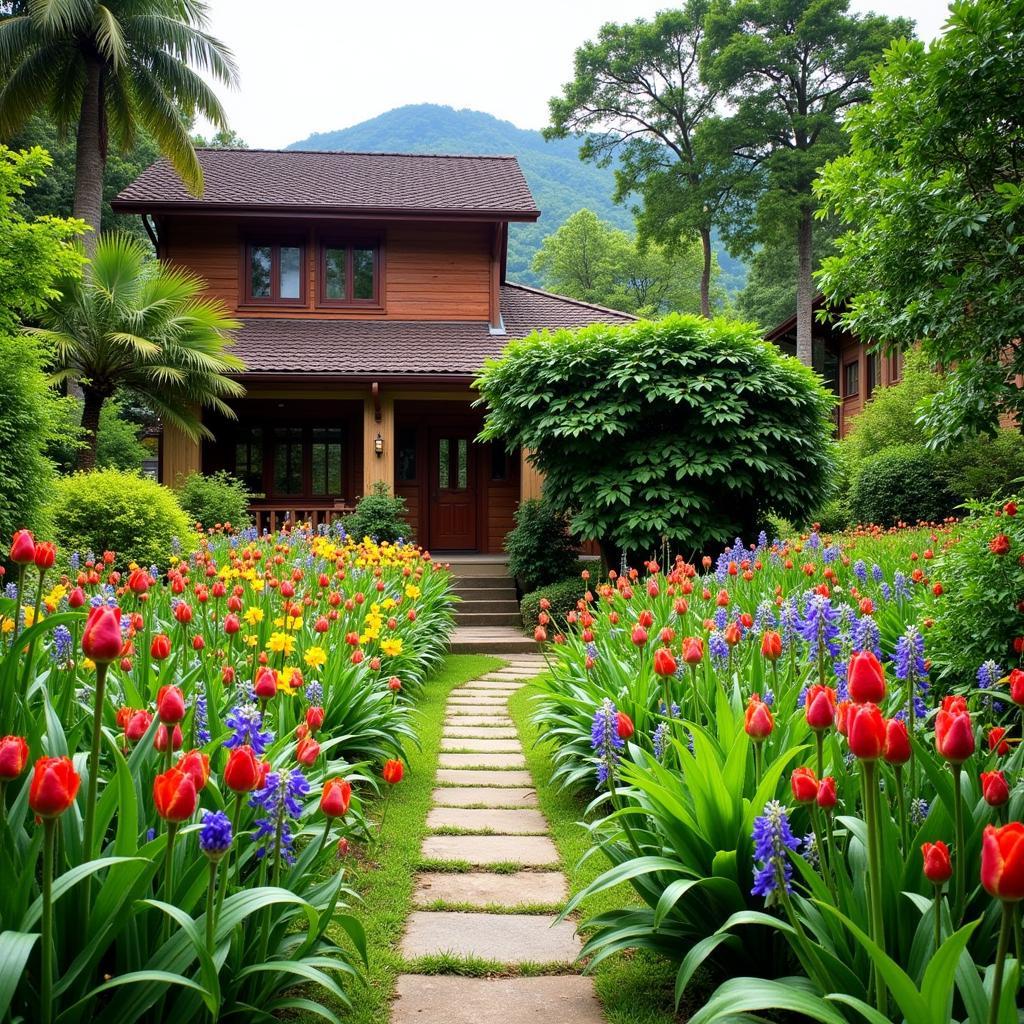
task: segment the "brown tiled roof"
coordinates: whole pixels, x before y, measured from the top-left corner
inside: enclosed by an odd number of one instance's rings
[[[503,335],[492,334],[486,322],[291,319],[275,318],[243,319],[233,352],[245,362],[249,373],[274,374],[324,374],[346,376],[434,375],[464,377],[475,376],[486,358],[500,355],[508,340],[525,336],[537,329],[584,326],[593,322],[626,323],[635,319],[630,315],[521,286],[506,284],[501,287],[501,305],[507,332]]]
[[[160,209],[260,210],[270,207],[288,211],[482,215],[533,221],[540,215],[516,158],[509,156],[463,156],[256,150],[199,149],[197,154],[204,173],[205,190],[201,198],[192,197],[166,159],[159,159],[118,195],[112,208],[125,212],[145,212]]]

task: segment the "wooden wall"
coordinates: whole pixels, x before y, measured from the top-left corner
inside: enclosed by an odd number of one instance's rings
[[[161,256],[198,274],[208,282],[209,292],[246,317],[270,317],[421,320],[488,320],[492,314],[494,228],[490,224],[333,222],[289,220],[286,227],[304,240],[307,284],[305,306],[274,307],[244,304],[242,241],[244,237],[258,238],[262,230],[269,241],[284,228],[280,222],[240,221],[232,218],[169,216],[160,219]],[[382,309],[317,308],[318,233],[380,237],[382,244]]]
[[[871,396],[868,387],[868,361],[870,357],[867,346],[859,342],[852,335],[844,334],[840,336],[839,353],[839,384],[840,402],[837,429],[838,436],[843,437],[849,433],[853,420],[864,408]],[[885,387],[898,382],[902,377],[902,354],[887,355],[877,351],[874,355],[876,370],[875,388]],[[852,394],[846,394],[846,366],[852,363],[858,364],[858,390]]]
[[[162,435],[160,460],[161,466],[160,479],[163,484],[173,487],[177,485],[184,476],[200,470],[201,456],[200,442],[192,439],[171,424],[165,424]]]

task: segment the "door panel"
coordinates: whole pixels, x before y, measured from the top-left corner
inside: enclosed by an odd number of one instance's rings
[[[430,431],[429,458],[430,503],[429,514],[429,545],[432,549],[474,550],[477,545],[477,529],[476,450],[473,444],[473,431],[455,428],[435,428]]]

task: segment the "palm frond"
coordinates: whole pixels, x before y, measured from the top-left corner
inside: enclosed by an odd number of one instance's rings
[[[226,127],[227,123],[226,113],[217,95],[203,78],[189,67],[167,54],[161,53],[154,55],[150,65],[150,70],[166,94],[171,97],[182,109],[203,114],[210,122],[219,127]]]
[[[27,53],[43,41],[31,18],[26,15],[19,15],[0,21],[0,73],[5,75],[22,60]]]
[[[108,6],[103,4],[97,4],[95,12],[95,25],[93,33],[93,37],[99,52],[112,66],[115,72],[127,58],[129,53],[122,28],[117,18]]]
[[[27,54],[7,77],[0,92],[0,138],[8,138],[19,130],[33,113],[52,96],[58,68],[54,60],[53,46],[43,45]]]
[[[137,45],[137,51],[140,55],[162,51],[196,66],[200,70],[208,73],[214,79],[230,86],[236,86],[240,78],[233,51],[220,40],[208,34],[195,24],[190,24],[178,18],[156,11],[149,10],[126,21],[126,31]]]
[[[75,31],[80,31],[89,25],[92,14],[93,3],[89,0],[28,0],[28,12],[33,21],[43,29],[54,34],[68,34]]]

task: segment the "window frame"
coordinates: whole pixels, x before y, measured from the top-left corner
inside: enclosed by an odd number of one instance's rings
[[[343,309],[347,308],[379,310],[383,309],[382,282],[384,259],[381,238],[371,236],[347,236],[324,235],[317,239],[317,305],[324,308]],[[373,296],[366,299],[351,297],[354,288],[353,249],[370,249],[373,254]],[[329,297],[326,293],[327,275],[326,253],[328,249],[345,249],[345,273],[346,297],[341,299]]]
[[[864,360],[865,367],[865,397],[870,398],[881,383],[881,362],[877,354],[873,352],[866,352]]]
[[[307,307],[308,270],[307,244],[304,239],[294,236],[280,236],[269,238],[253,236],[243,240],[242,264],[243,270],[244,299],[243,306],[261,307]],[[281,248],[297,248],[299,252],[299,296],[295,298],[281,297],[280,257]],[[252,293],[252,261],[251,256],[253,248],[269,248],[271,252],[271,294],[267,296],[257,296]]]
[[[843,377],[842,381],[843,393],[843,398],[851,398],[860,395],[860,361],[859,357],[843,363]],[[853,370],[855,387],[852,390],[849,386],[851,369]]]

